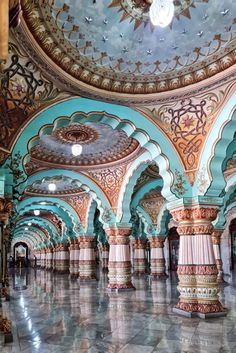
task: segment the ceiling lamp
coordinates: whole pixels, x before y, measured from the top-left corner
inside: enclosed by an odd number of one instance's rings
[[[48,184],[48,187],[49,191],[54,192],[56,189],[56,184],[55,183],[52,183]]]
[[[35,216],[39,216],[40,215],[40,211],[38,210],[34,210],[34,214]]]
[[[174,14],[174,5],[173,0],[153,0],[152,4],[151,4],[149,13],[150,19],[153,25],[155,26],[159,26],[163,28],[169,25],[171,22],[173,18]]]
[[[33,224],[30,222],[29,221],[28,226],[31,226]]]
[[[28,227],[25,227],[25,230],[28,230]]]
[[[82,146],[79,144],[73,144],[71,150],[72,148],[72,153],[74,156],[78,156],[81,155],[82,151]]]

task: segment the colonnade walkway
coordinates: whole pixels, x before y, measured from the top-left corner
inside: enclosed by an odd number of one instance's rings
[[[236,352],[236,274],[232,276],[232,284],[221,287],[220,300],[229,309],[226,317],[203,320],[196,318],[191,319],[178,316],[171,311],[177,301],[178,295],[176,284],[176,277],[172,273],[166,280],[152,280],[148,277],[134,277],[133,282],[137,290],[129,292],[107,292],[107,273],[99,272],[99,281],[83,282],[76,280],[71,280],[68,275],[57,274],[41,269],[17,269],[10,274],[10,288],[11,298],[10,302],[3,302],[3,310],[12,321],[13,343],[4,345],[2,336],[0,339],[0,353],[141,353],[221,353]]]

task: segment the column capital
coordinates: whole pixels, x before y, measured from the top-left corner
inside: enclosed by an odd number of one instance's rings
[[[166,238],[164,237],[159,237],[161,236],[157,237],[154,236],[150,237],[149,236],[150,247],[153,248],[162,248],[164,247],[164,243]]]
[[[79,245],[81,249],[95,248],[96,242],[96,237],[94,236],[82,236],[78,238],[79,240]]]
[[[108,237],[109,244],[116,245],[125,245],[129,244],[130,240],[130,237],[132,230],[130,227],[121,227],[113,226],[115,227],[106,228],[105,231]]]
[[[132,241],[135,249],[144,249],[146,248],[147,240],[145,239],[135,239]]]
[[[218,205],[208,205],[210,206],[197,204],[195,205],[185,205],[182,207],[175,209],[169,209],[172,215],[174,220],[178,222],[177,232],[181,235],[207,234],[211,234],[213,230],[213,226],[211,222],[215,220],[217,216],[218,212]]]

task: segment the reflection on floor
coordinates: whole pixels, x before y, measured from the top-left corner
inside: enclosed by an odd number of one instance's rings
[[[191,319],[179,317],[172,313],[172,307],[177,300],[176,279],[170,277],[166,280],[152,281],[146,277],[133,279],[137,291],[118,293],[108,293],[106,289],[107,275],[101,273],[99,281],[94,283],[79,283],[79,281],[71,281],[67,275],[57,275],[41,270],[22,270],[12,274],[11,279],[11,301],[3,304],[4,310],[10,317],[13,322],[13,329],[14,343],[3,346],[0,337],[0,353],[7,353],[111,353],[173,353],[177,352],[186,353],[217,353],[236,352],[236,285],[231,285],[226,287],[222,287],[221,298],[226,307],[230,309],[226,318],[213,319],[204,321],[197,318]]]

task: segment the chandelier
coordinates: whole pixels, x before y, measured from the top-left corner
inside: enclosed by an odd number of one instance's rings
[[[159,26],[163,28],[169,25],[171,22],[173,18],[174,14],[174,0],[153,0],[149,11],[150,20],[154,26]]]

